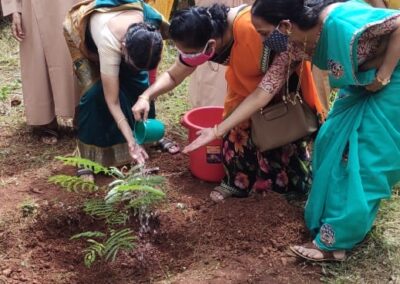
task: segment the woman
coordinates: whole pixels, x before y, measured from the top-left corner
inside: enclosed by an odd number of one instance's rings
[[[287,53],[297,62],[307,58],[320,68],[329,71],[331,87],[340,88],[338,98],[327,120],[319,131],[313,151],[313,184],[306,207],[305,216],[306,224],[315,236],[313,242],[303,245],[290,248],[301,257],[315,261],[332,260],[344,261],[346,252],[362,241],[371,228],[377,213],[381,199],[391,197],[391,189],[400,179],[400,120],[398,119],[400,79],[400,12],[393,10],[373,8],[367,5],[353,1],[341,3],[337,1],[317,1],[307,5],[301,0],[257,0],[253,7],[253,22],[258,32],[267,37],[278,32],[290,42]],[[218,127],[217,135],[224,133],[268,100],[259,98],[255,95],[247,100],[240,109],[230,116],[231,120],[222,122]],[[214,136],[209,128],[198,141],[185,150],[191,150]],[[298,46],[305,46],[305,52]],[[342,47],[338,48],[340,42]]]
[[[147,4],[137,0],[98,0],[84,2],[74,7],[70,12],[64,25],[71,53],[82,91],[82,97],[79,105],[78,128],[78,147],[81,157],[95,161],[106,166],[118,166],[126,164],[133,160],[143,164],[148,157],[146,151],[134,141],[133,132],[135,122],[130,111],[133,104],[137,101],[139,96],[148,86],[148,70],[155,68],[160,61],[163,43],[162,38],[156,28],[164,27],[161,15]],[[93,180],[92,172],[85,170],[79,170],[77,174]],[[152,102],[150,114],[151,118],[155,115],[154,105]]]
[[[260,37],[252,25],[251,20],[250,7],[238,7],[230,9],[223,5],[216,4],[210,7],[195,7],[177,12],[171,20],[170,35],[174,41],[180,53],[178,60],[147,90],[142,94],[143,99],[139,101],[133,108],[135,119],[141,119],[143,112],[145,120],[149,109],[148,101],[154,99],[159,95],[169,91],[178,85],[200,65],[204,63],[210,64],[219,63],[229,66],[226,73],[228,89],[224,106],[224,115],[227,120],[235,108],[240,107],[242,101],[253,92],[262,81],[269,64],[268,55],[271,50],[263,45]],[[262,153],[255,147],[250,136],[251,130],[248,120],[225,134],[223,141],[223,157],[226,175],[221,184],[210,194],[213,201],[218,202],[230,196],[246,197],[251,190],[264,190],[271,189],[281,192],[286,192],[290,190],[307,191],[310,182],[309,156],[307,138],[282,147]],[[310,66],[306,65],[301,79],[302,83],[303,95],[307,95],[315,108],[316,94],[314,84],[306,84],[311,77]],[[281,66],[271,66],[270,69],[279,69]]]
[[[327,121],[319,132],[314,149],[313,165],[314,175],[313,186],[306,208],[305,216],[307,227],[316,234],[313,242],[302,246],[295,246],[291,249],[300,256],[313,260],[344,260],[345,251],[351,249],[362,240],[369,231],[375,219],[381,199],[390,197],[392,188],[400,179],[400,122],[398,118],[400,78],[400,13],[393,10],[375,9],[357,2],[331,3],[336,1],[322,1],[309,6],[298,0],[283,1],[259,0],[253,10],[254,22],[259,31],[266,33],[279,25],[292,32],[290,37],[295,44],[305,41],[309,47],[306,54],[297,53],[299,57],[306,56],[312,59],[313,63],[321,68],[329,70],[331,86],[341,88],[338,98]],[[348,48],[339,51],[335,45],[338,41]]]
[[[190,103],[193,108],[205,106],[223,106],[227,88],[227,83],[225,79],[226,66],[216,63],[210,64],[204,64],[197,67],[195,71],[191,74],[188,89]],[[217,3],[226,5],[228,7],[235,7],[244,4],[252,4],[254,0],[221,0]],[[195,2],[196,6],[208,7],[215,3],[215,0],[196,0]]]
[[[33,131],[38,135],[42,143],[50,145],[56,144],[59,138],[57,117],[70,118],[74,116],[75,107],[79,99],[76,83],[74,79],[71,61],[65,41],[63,40],[62,23],[67,12],[79,0],[45,0],[41,1],[1,0],[4,16],[12,15],[12,34],[20,43],[20,52],[22,87],[25,109],[26,120],[27,124],[33,127]]]

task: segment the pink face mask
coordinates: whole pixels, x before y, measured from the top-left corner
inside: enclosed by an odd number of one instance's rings
[[[202,52],[197,53],[193,54],[188,54],[183,52],[179,50],[180,56],[181,56],[181,60],[186,64],[192,67],[196,67],[206,62],[211,59],[214,56],[215,52],[215,48],[211,48],[213,49],[211,51],[207,51],[209,42],[208,42]]]

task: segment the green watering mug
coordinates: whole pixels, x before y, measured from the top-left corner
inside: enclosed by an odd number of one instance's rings
[[[163,138],[165,133],[165,127],[163,123],[159,120],[155,119],[148,119],[145,121],[140,121],[135,123],[134,136],[136,140],[136,142],[140,145],[147,143],[156,142]]]

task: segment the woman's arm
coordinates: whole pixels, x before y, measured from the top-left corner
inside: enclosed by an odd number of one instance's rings
[[[22,28],[22,19],[21,15],[22,7],[21,0],[1,0],[0,4],[2,5],[3,13],[4,16],[12,15],[12,23],[11,25],[12,33],[15,39],[20,42],[25,38],[25,34]]]
[[[120,106],[119,93],[119,78],[111,75],[101,74],[101,78],[104,92],[105,100],[107,104],[109,110],[117,124],[117,125],[124,137],[128,144],[129,150],[131,157],[139,163],[143,164],[148,157],[148,156],[145,150],[135,142],[131,128]]]
[[[251,117],[256,111],[265,106],[271,101],[274,95],[278,93],[286,82],[289,65],[289,52],[283,52],[276,57],[259,85],[245,100],[241,102],[237,108],[225,119],[218,125],[215,125],[214,128],[208,128],[201,130],[196,134],[200,136],[183,150],[184,154],[190,152],[206,144],[217,138],[221,138],[226,133],[237,125]],[[299,62],[297,60],[293,66],[297,66]],[[295,69],[292,66],[290,73]]]
[[[382,88],[389,82],[391,77],[394,70],[398,64],[400,59],[400,17],[397,17],[394,23],[394,29],[391,33],[389,37],[386,51],[383,56],[382,63],[378,69],[375,81],[366,87],[367,90],[374,92],[378,91]]]
[[[150,100],[154,100],[160,95],[166,93],[170,91],[180,84],[185,78],[192,74],[195,68],[190,67],[182,64],[178,58],[175,63],[165,72],[158,77],[153,85],[150,86],[139,98],[139,99],[132,109],[136,121],[147,120],[148,113],[150,108]]]

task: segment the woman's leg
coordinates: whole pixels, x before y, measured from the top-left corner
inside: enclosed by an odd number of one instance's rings
[[[247,197],[256,180],[256,174],[258,166],[257,157],[257,151],[250,138],[251,132],[249,122],[245,122],[229,131],[223,139],[223,147],[222,151],[224,168],[225,168],[226,175],[218,188],[222,191],[227,192],[226,196],[231,195],[239,197]],[[212,192],[218,199],[224,199],[222,198],[218,198],[219,193]],[[213,195],[212,198],[214,200]]]
[[[257,191],[273,190],[280,193],[285,193],[292,190],[303,193],[307,193],[311,186],[311,172],[309,147],[308,138],[298,141],[273,150],[266,151],[262,153],[258,153],[258,163],[257,180],[252,188]]]
[[[314,241],[318,248],[325,251],[349,250],[362,241],[370,230],[376,217],[379,206],[380,200],[390,198],[392,188],[400,179],[400,152],[398,148],[400,144],[400,122],[397,118],[400,99],[397,94],[400,87],[400,72],[394,72],[393,77],[393,82],[380,92],[374,94],[362,92],[358,89],[349,88],[342,91],[347,95],[338,100],[329,118],[319,133],[314,150],[314,169],[315,173],[313,187],[306,208],[306,224],[316,235]],[[301,253],[306,254],[312,253],[303,247]]]

